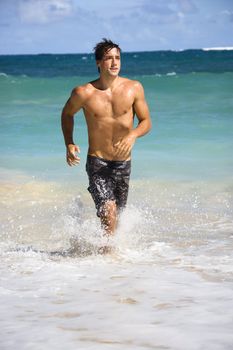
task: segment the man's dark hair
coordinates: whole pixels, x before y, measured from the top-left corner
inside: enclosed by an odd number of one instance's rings
[[[105,53],[114,48],[118,49],[120,53],[121,51],[121,50],[118,44],[114,43],[109,39],[103,38],[101,42],[97,43],[93,50],[94,50],[95,57],[96,61],[102,59]]]

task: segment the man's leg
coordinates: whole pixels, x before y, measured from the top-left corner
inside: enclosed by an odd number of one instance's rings
[[[109,200],[105,202],[101,208],[100,218],[102,227],[106,232],[106,234],[110,234],[108,235],[114,234],[115,228],[116,230],[117,216],[117,209],[115,201]]]

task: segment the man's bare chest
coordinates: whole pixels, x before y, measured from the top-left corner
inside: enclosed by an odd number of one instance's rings
[[[132,94],[128,93],[124,93],[123,91],[116,93],[108,93],[104,91],[97,91],[90,96],[87,100],[84,106],[85,113],[86,113],[90,116],[97,117],[101,118],[110,117],[116,118],[126,114],[132,111],[134,100]]]

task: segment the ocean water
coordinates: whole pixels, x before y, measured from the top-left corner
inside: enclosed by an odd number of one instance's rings
[[[232,155],[233,143],[233,51],[218,51],[188,50],[181,52],[168,51],[137,53],[122,53],[122,75],[139,80],[143,85],[152,116],[153,128],[150,134],[137,140],[132,156],[133,165],[128,205],[120,220],[116,235],[110,239],[103,237],[93,203],[87,189],[85,166],[87,147],[87,135],[83,112],[77,113],[75,120],[75,140],[81,149],[81,165],[71,168],[66,165],[64,144],[60,128],[61,110],[73,87],[96,78],[97,74],[93,54],[75,55],[0,56],[0,106],[1,222],[0,245],[1,264],[0,349],[40,349],[46,344],[47,349],[112,349],[231,350],[233,345],[232,329],[233,325],[233,167]],[[99,254],[99,248],[107,244],[112,248],[109,254]]]

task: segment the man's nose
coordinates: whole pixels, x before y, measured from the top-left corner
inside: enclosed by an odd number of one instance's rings
[[[113,66],[117,65],[117,61],[114,57],[112,60],[112,66]]]

